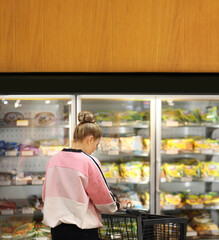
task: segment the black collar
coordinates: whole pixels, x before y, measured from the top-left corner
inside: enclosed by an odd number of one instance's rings
[[[71,152],[83,152],[81,151],[83,150],[79,149],[66,148],[62,149],[62,151]]]

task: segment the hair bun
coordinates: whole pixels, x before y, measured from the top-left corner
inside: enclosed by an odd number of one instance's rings
[[[81,111],[80,113],[79,111],[78,117],[78,121],[81,123],[95,123],[96,121],[95,117],[93,113],[89,111]]]

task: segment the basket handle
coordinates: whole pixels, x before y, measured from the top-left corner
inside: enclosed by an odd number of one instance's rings
[[[126,206],[127,210],[126,208],[126,213],[132,215],[138,216],[142,214],[145,214],[143,215],[150,213],[146,210],[134,209],[132,203],[130,202],[128,202]]]

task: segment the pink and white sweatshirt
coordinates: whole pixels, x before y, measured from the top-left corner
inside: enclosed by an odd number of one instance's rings
[[[108,186],[101,169],[101,163],[95,158],[85,153],[81,150],[71,149],[63,149],[62,151],[54,155],[47,164],[45,178],[42,195],[42,199],[44,202],[43,213],[44,217],[43,222],[46,226],[55,227],[62,223],[75,224],[82,229],[89,229],[102,227],[101,218],[101,213],[105,213],[108,214],[117,211],[116,201]]]

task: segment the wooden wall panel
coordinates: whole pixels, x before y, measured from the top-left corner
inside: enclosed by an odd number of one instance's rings
[[[81,72],[213,72],[219,72],[219,0],[213,0],[109,0],[0,0],[0,72]]]

